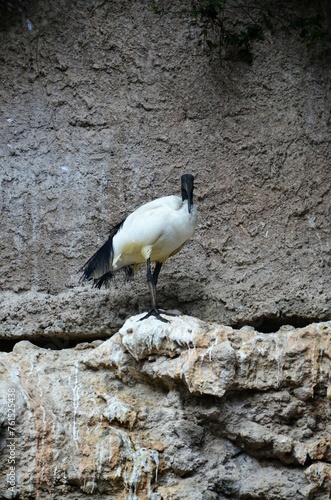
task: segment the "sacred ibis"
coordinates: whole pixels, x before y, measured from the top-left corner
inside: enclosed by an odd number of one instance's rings
[[[82,269],[83,273],[82,280],[93,280],[95,287],[99,288],[103,285],[107,284],[117,271],[123,269],[129,276],[133,275],[134,269],[143,263],[147,264],[147,281],[151,297],[151,309],[141,320],[145,319],[152,315],[161,321],[168,322],[160,314],[156,299],[156,287],[161,268],[168,258],[176,254],[193,235],[197,222],[197,212],[196,207],[193,203],[193,185],[194,177],[190,174],[183,174],[181,178],[181,197],[175,195],[162,197],[142,205],[121,222],[113,227],[107,240],[104,244],[85,264]],[[156,263],[152,273],[151,262]]]

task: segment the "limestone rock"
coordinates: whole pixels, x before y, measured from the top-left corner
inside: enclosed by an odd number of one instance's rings
[[[273,334],[262,334],[250,328],[234,329],[185,316],[169,317],[171,323],[162,323],[152,318],[139,322],[139,315],[129,319],[114,336],[103,342],[84,343],[72,348],[55,351],[39,348],[26,341],[19,342],[11,353],[1,353],[2,417],[1,490],[6,492],[3,498],[15,498],[8,488],[8,454],[12,443],[6,411],[10,394],[15,394],[15,487],[20,497],[81,499],[87,494],[99,499],[204,499],[262,497],[266,499],[327,499],[330,491],[330,356],[331,322],[313,324],[301,329],[283,329]]]

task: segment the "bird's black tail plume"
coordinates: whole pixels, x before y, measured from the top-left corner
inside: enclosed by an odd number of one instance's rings
[[[113,244],[113,239],[115,235],[120,229],[124,222],[124,220],[112,229],[108,239],[100,248],[84,265],[81,270],[83,273],[81,279],[82,281],[93,280],[95,287],[101,288],[102,285],[106,285],[112,279],[113,275],[112,263],[114,255]]]
[[[83,271],[82,280],[84,281],[86,280],[97,279],[109,272],[111,272],[111,263],[113,259],[113,253],[112,238],[109,238],[95,254],[86,262],[81,270]]]
[[[114,277],[114,273],[110,271],[106,273],[99,278],[98,279],[94,279],[93,287],[96,288],[101,289],[102,286],[107,286],[113,278]]]
[[[115,272],[124,271],[125,275],[128,280],[134,276],[134,267],[135,266],[131,265],[130,266],[126,266],[116,271],[112,272],[110,271],[106,273],[99,278],[98,279],[94,279],[93,287],[99,289],[103,286],[107,287],[112,279],[114,278]]]

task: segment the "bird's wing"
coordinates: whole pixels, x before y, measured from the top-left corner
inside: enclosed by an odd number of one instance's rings
[[[122,230],[118,232],[114,238],[113,251],[113,265],[116,270],[122,267],[129,264],[144,262],[151,255],[152,249],[162,236],[167,233],[169,220],[174,212],[178,210],[182,203],[180,198],[176,196],[169,196],[154,200],[140,207],[128,216],[123,225]]]
[[[163,262],[180,250],[185,242],[192,236],[195,226],[194,207],[192,207],[192,214],[188,212],[186,203],[180,198],[176,196],[170,196],[157,199],[142,206],[128,216],[124,223],[122,230],[118,232],[114,239],[114,258],[113,263],[115,270],[127,265],[144,262],[150,257],[152,261],[158,261]]]

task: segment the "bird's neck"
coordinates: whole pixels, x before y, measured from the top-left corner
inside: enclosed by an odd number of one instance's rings
[[[191,194],[189,195],[188,195],[187,191],[183,189],[182,192],[182,200],[183,202],[187,200],[189,204],[190,201],[190,205],[193,206],[193,193],[189,193]],[[190,196],[190,200],[189,201],[189,196]]]

